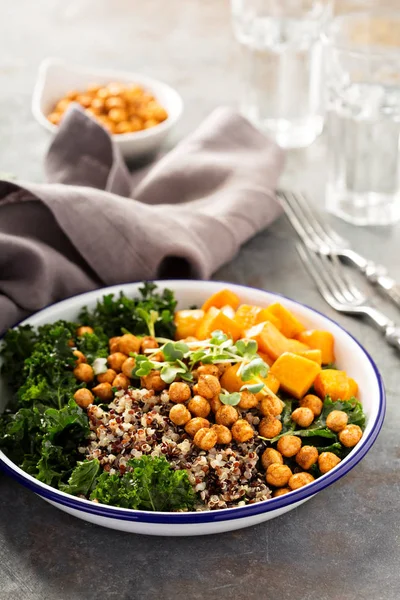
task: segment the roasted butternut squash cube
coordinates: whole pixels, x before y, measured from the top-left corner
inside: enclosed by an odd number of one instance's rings
[[[316,378],[314,383],[314,387],[317,394],[322,400],[327,396],[330,396],[332,401],[345,400],[351,396],[349,394],[350,390],[349,379],[347,375],[344,371],[333,369],[325,369],[320,372]]]
[[[220,309],[223,314],[224,314],[231,319],[234,320],[235,316],[235,311],[231,306],[227,304]]]
[[[209,338],[214,330],[212,323],[216,316],[217,316],[220,310],[215,307],[210,307],[205,313],[203,317],[198,323],[195,333],[195,337],[200,340],[204,340]]]
[[[239,305],[240,301],[239,297],[235,293],[228,289],[222,289],[217,292],[208,298],[203,304],[202,309],[206,312],[211,307],[221,308],[226,305],[231,306],[235,311]]]
[[[305,350],[301,352],[298,352],[299,355],[314,361],[321,366],[322,362],[322,354],[321,350],[317,349],[308,349],[310,350]]]
[[[264,383],[275,395],[278,391],[280,386],[280,382],[274,375],[269,372],[265,378],[261,377],[257,377],[249,381],[243,381],[237,373],[240,367],[240,362],[228,368],[222,376],[220,380],[220,385],[230,393],[237,392],[245,385],[250,385],[260,383]]]
[[[285,352],[293,351],[297,352],[309,349],[309,347],[295,340],[287,339],[271,322],[267,321],[254,326],[245,332],[245,337],[256,340],[258,345],[258,349],[269,356],[275,361],[279,356]]]
[[[262,309],[258,306],[243,304],[241,304],[236,311],[234,319],[237,324],[240,328],[243,333],[248,329],[249,329],[256,324],[257,315],[259,314]]]
[[[307,392],[313,384],[316,378],[322,369],[316,362],[295,354],[287,352],[282,354],[275,362],[270,369],[270,373],[276,376],[280,383],[282,389],[293,396],[298,399],[302,398]]]
[[[187,337],[191,337],[196,335],[196,331],[200,321],[204,318],[204,311],[200,309],[195,309],[193,310],[181,310],[176,312],[174,317],[174,321],[176,326],[175,339],[178,340],[183,339]]]
[[[268,307],[268,311],[278,318],[281,324],[280,330],[285,336],[289,338],[293,338],[306,329],[305,327],[294,314],[285,307],[279,303],[274,303]]]
[[[260,357],[268,366],[272,366],[274,359],[273,359],[267,354],[258,350],[258,352],[257,352]]]
[[[348,380],[349,386],[348,399],[355,397],[357,398],[358,392],[358,386],[357,382],[353,379],[349,377]]]
[[[329,364],[334,363],[335,359],[334,352],[334,336],[329,331],[315,330],[307,330],[300,333],[296,336],[296,339],[312,348],[321,350],[322,356],[322,364]]]
[[[269,308],[264,308],[259,311],[257,315],[255,324],[256,324],[267,321],[271,322],[277,329],[281,331],[282,329],[282,324],[280,319],[269,310]]]
[[[229,318],[221,309],[214,318],[211,324],[212,331],[220,330],[229,336],[236,342],[241,336],[241,331],[233,319]]]

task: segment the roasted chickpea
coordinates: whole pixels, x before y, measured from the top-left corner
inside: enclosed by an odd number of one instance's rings
[[[211,399],[212,398],[221,392],[221,386],[218,378],[212,375],[204,374],[206,375],[200,375],[197,385],[198,391],[199,394],[207,399]]]
[[[82,352],[78,350],[74,350],[73,353],[73,354],[76,358],[75,364],[77,365],[82,363],[86,363],[87,361],[86,357],[85,356]]]
[[[127,377],[131,378],[133,377],[132,372],[135,367],[136,363],[136,359],[132,357],[128,357],[124,362],[122,365],[121,370],[123,374]]]
[[[215,419],[217,424],[225,425],[226,427],[230,427],[238,420],[239,416],[237,410],[232,406],[228,405],[224,405],[219,408],[215,414]]]
[[[232,366],[231,363],[227,362],[228,363],[218,363],[217,365],[219,373],[219,377],[223,377],[222,376],[228,368]]]
[[[175,424],[179,426],[182,426],[188,423],[191,419],[191,415],[190,413],[184,404],[176,404],[170,409],[169,416],[170,420]]]
[[[115,123],[121,122],[122,121],[126,121],[128,118],[128,114],[126,110],[121,108],[111,108],[113,109],[109,110],[108,115],[109,119]]]
[[[219,395],[217,395],[207,401],[209,402],[212,412],[216,413],[219,408],[223,406],[223,404],[219,398]]]
[[[86,89],[87,93],[92,95],[97,93],[101,88],[101,85],[96,83],[92,83],[88,85]]]
[[[241,396],[240,401],[238,405],[239,408],[243,410],[249,410],[258,406],[258,400],[254,394],[247,390],[245,390],[241,392]]]
[[[308,446],[306,445],[301,448],[297,454],[295,459],[297,463],[300,467],[306,471],[310,469],[318,460],[318,450],[313,446]]]
[[[101,98],[93,98],[91,105],[92,110],[98,115],[104,112],[105,106],[105,101]]]
[[[141,131],[143,128],[143,124],[142,120],[139,117],[135,116],[131,116],[129,120],[131,127],[132,132],[139,131]]]
[[[191,391],[189,385],[185,383],[181,382],[173,382],[170,386],[168,391],[170,400],[176,403],[183,403],[191,398]],[[206,415],[197,415],[200,416],[208,416]]]
[[[86,334],[93,334],[94,332],[93,328],[92,328],[88,326],[80,326],[78,329],[77,327],[76,334],[79,338],[80,337]]]
[[[269,395],[262,398],[260,405],[260,412],[265,416],[269,415],[276,416],[281,415],[283,408],[283,404],[281,400],[277,396],[273,395]]]
[[[297,489],[306,485],[314,481],[314,477],[309,473],[303,472],[298,472],[300,473],[296,473],[290,477],[288,484],[290,489],[293,490]]]
[[[289,487],[283,487],[285,488],[281,488],[274,491],[272,495],[274,498],[277,497],[281,496],[292,491]]]
[[[157,349],[159,346],[158,342],[156,340],[153,336],[146,336],[142,338],[141,343],[141,351],[143,354],[147,350],[153,349]]]
[[[130,381],[128,377],[122,373],[118,373],[112,384],[113,387],[115,387],[126,390],[130,385]]]
[[[353,447],[359,442],[362,437],[362,430],[358,425],[350,424],[343,429],[338,433],[339,441],[346,447]]]
[[[153,127],[157,125],[158,125],[158,121],[154,119],[147,119],[149,120],[145,120],[143,124],[144,129],[152,128]]]
[[[50,113],[47,118],[52,124],[57,125],[59,124],[63,116],[62,112],[58,112],[54,111],[55,112]]]
[[[99,383],[108,383],[112,384],[117,374],[113,369],[109,369],[104,373],[102,373],[96,376]]]
[[[207,419],[199,417],[195,417],[197,418],[193,418],[186,424],[185,429],[186,433],[187,433],[192,437],[194,437],[197,432],[198,431],[203,428],[207,428],[210,427],[210,423]]]
[[[197,373],[199,378],[200,376],[201,375],[212,375],[218,378],[219,378],[219,371],[217,366],[213,364],[205,364],[207,365],[202,365],[197,368]]]
[[[97,92],[97,97],[100,98],[104,99],[104,100],[112,95],[108,88],[106,87],[101,87]]]
[[[193,439],[194,444],[203,450],[209,450],[215,446],[218,439],[217,432],[211,428],[203,428],[198,430]]]
[[[163,390],[167,387],[167,384],[161,379],[160,372],[156,370],[152,370],[149,375],[141,377],[141,383],[142,387],[144,387],[149,390],[154,390],[155,392],[159,392]]]
[[[111,384],[109,383],[101,383],[96,386],[92,390],[96,397],[105,402],[109,402],[113,399],[114,395]]]
[[[128,355],[132,352],[133,353],[139,353],[140,351],[141,343],[140,339],[132,334],[125,334],[120,337],[118,347],[119,345],[119,352]]]
[[[259,425],[259,433],[261,436],[269,439],[279,435],[282,429],[282,425],[281,421],[272,415],[269,415],[264,417],[261,421]]]
[[[292,471],[288,466],[283,464],[273,463],[268,468],[266,474],[266,480],[268,484],[277,487],[286,487],[289,481],[292,476]]]
[[[344,411],[336,410],[332,410],[328,415],[326,419],[326,424],[328,428],[335,432],[339,432],[345,428],[348,423],[348,415]]]
[[[210,404],[206,399],[199,395],[195,395],[188,403],[187,407],[193,416],[206,418],[209,414],[211,410]]]
[[[277,448],[282,455],[289,458],[295,456],[299,451],[302,445],[301,439],[299,436],[289,435],[284,435],[279,439],[277,444]]]
[[[275,463],[278,464],[283,464],[283,458],[281,453],[276,450],[272,448],[267,448],[263,453],[261,457],[261,462],[264,469],[267,470],[270,465]]]
[[[294,410],[291,416],[292,420],[297,423],[301,427],[305,428],[310,426],[314,419],[314,414],[310,408],[305,407],[301,407]]]
[[[113,353],[108,356],[107,361],[109,367],[118,373],[121,372],[122,366],[125,361],[128,357],[127,355],[123,353],[118,351],[118,352]]]
[[[89,108],[91,105],[92,101],[92,97],[88,94],[79,94],[81,95],[77,95],[74,101],[79,103],[82,107],[87,108]]]
[[[218,424],[216,424],[212,426],[212,428],[217,434],[217,444],[229,444],[232,440],[232,434],[231,432],[226,426]]]
[[[66,98],[64,98],[58,102],[55,108],[55,112],[57,112],[64,113],[68,108],[71,103],[71,100]]]
[[[109,339],[109,344],[110,352],[111,354],[115,353],[119,351],[119,342],[121,338],[121,336],[117,336]]]
[[[118,96],[109,96],[111,97],[105,99],[105,106],[107,110],[109,110],[113,108],[124,108],[126,107],[126,103],[124,99]]]
[[[93,403],[94,399],[94,397],[91,391],[87,389],[83,388],[81,388],[76,391],[74,395],[75,402],[82,408],[86,408],[91,404]]]
[[[73,373],[77,380],[82,382],[89,383],[94,380],[94,372],[92,367],[86,363],[80,363],[74,368]]]
[[[341,460],[339,457],[331,452],[322,452],[318,459],[318,464],[320,472],[324,474],[328,472],[334,468]]]
[[[300,407],[303,407],[308,408],[313,412],[315,416],[319,416],[321,414],[323,406],[323,401],[322,403],[321,399],[314,395],[310,394],[304,397],[299,401]]]
[[[233,438],[239,443],[243,443],[248,441],[254,437],[255,432],[250,424],[247,420],[243,419],[238,419],[232,426],[231,430]]]

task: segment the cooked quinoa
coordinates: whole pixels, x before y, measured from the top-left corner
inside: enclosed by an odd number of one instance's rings
[[[97,458],[104,469],[111,474],[125,474],[128,460],[146,455],[154,457],[165,456],[173,468],[187,470],[190,482],[198,494],[201,501],[196,505],[195,510],[220,509],[249,504],[265,500],[271,498],[271,491],[265,483],[265,475],[259,469],[259,451],[262,447],[261,441],[255,437],[247,443],[232,443],[226,446],[214,447],[207,452],[195,446],[183,427],[176,426],[168,417],[172,405],[167,390],[157,394],[146,389],[129,389],[127,392],[119,391],[107,410],[92,404],[88,409],[88,414],[91,432],[87,446],[80,448],[80,452],[89,460]],[[260,418],[248,411],[245,416],[246,420],[255,426]]]

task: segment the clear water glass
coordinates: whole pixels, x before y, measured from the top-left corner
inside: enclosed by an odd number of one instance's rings
[[[331,22],[325,33],[328,101],[327,127],[328,135],[328,167],[329,171],[326,200],[328,211],[355,225],[388,225],[400,220],[400,13],[380,11],[356,12],[338,17]]]
[[[324,124],[323,69],[322,61],[321,32],[332,11],[332,3],[328,0],[231,0],[234,36],[240,44],[243,74],[241,85],[241,111],[254,125],[275,139],[283,148],[297,148],[309,146],[321,132]]]

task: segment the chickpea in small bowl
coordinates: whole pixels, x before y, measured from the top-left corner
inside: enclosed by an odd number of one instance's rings
[[[76,103],[111,134],[114,144],[126,159],[132,159],[157,152],[181,116],[183,108],[182,99],[175,89],[165,83],[140,73],[82,67],[57,59],[47,59],[39,66],[39,72],[32,99],[32,112],[39,124],[52,135],[56,134],[65,112]]]
[[[155,96],[140,85],[111,82],[106,85],[91,83],[83,91],[71,90],[54,105],[52,110],[47,116],[51,124],[58,125],[61,121],[65,112],[73,102],[78,103],[85,111],[89,115],[97,120],[110,134],[124,134],[137,132],[157,126],[168,118],[168,114],[165,108],[156,100]]]

